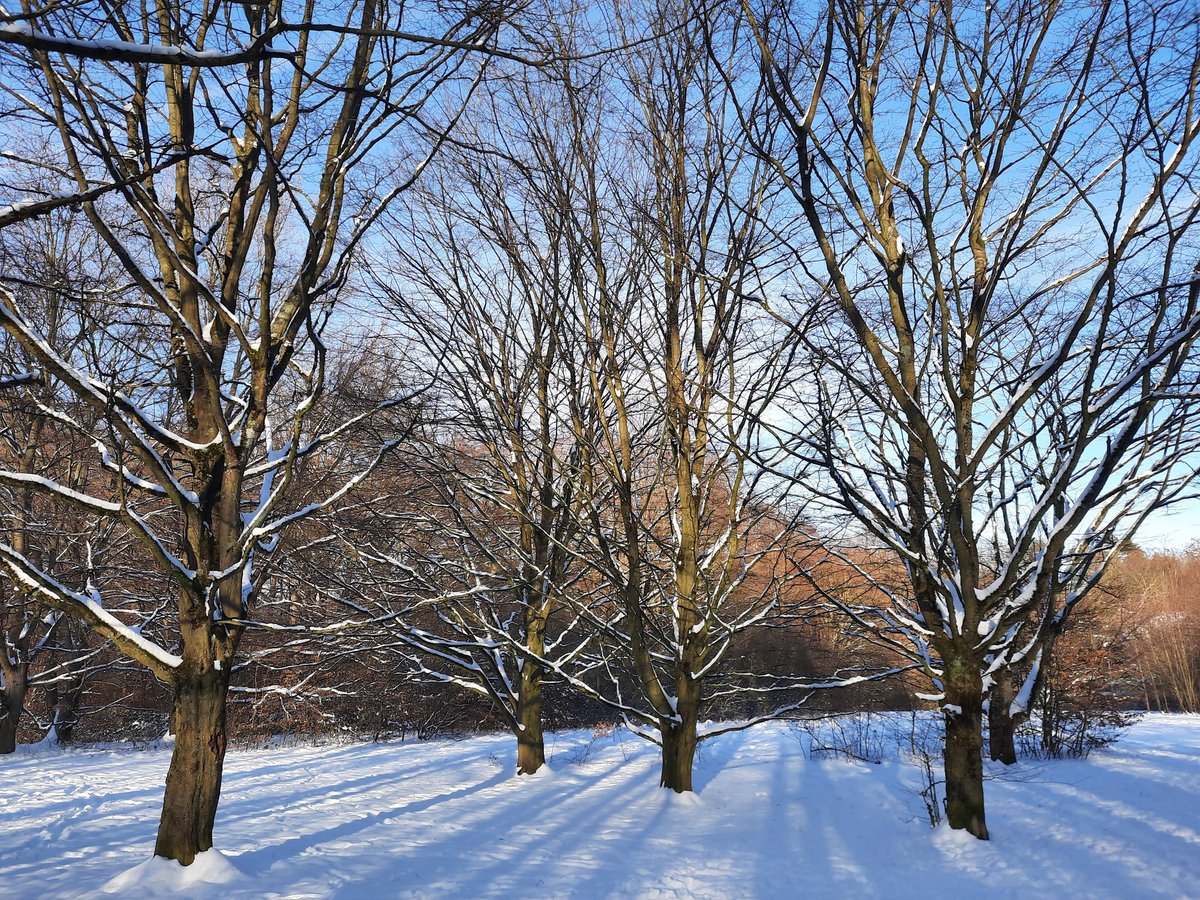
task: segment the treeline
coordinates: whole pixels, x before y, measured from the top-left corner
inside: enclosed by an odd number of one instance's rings
[[[1067,646],[1036,703],[1036,726],[1028,738],[1038,744],[1043,715],[1056,729],[1040,746],[1047,750],[1087,749],[1091,728],[1106,726],[1117,712],[1200,712],[1200,552],[1191,548],[1182,552],[1132,550],[1115,563],[1103,583],[1077,613],[1064,639]],[[231,706],[231,731],[241,743],[263,743],[281,735],[364,739],[451,736],[505,728],[487,700],[445,683],[419,681],[416,667],[399,665],[391,669],[332,654],[325,660],[297,656],[265,671],[245,670],[236,686],[269,692],[235,694]],[[89,632],[80,630],[53,640],[35,664],[17,737],[21,743],[155,741],[170,730],[171,698],[159,683]],[[853,640],[834,623],[813,623],[784,631],[755,633],[737,653],[751,670],[815,678],[835,667]],[[809,701],[797,716],[930,707],[916,700],[900,678],[828,693]],[[616,719],[612,710],[559,683],[546,687],[545,718],[548,730],[609,725]],[[738,694],[711,712],[714,719],[743,719],[762,714],[767,708],[759,698]],[[859,644],[854,653],[869,657],[869,649]],[[315,669],[315,677],[297,687]]]
[[[166,708],[175,739],[155,853],[186,864],[211,846],[229,735],[340,728],[383,734],[494,726],[512,731],[519,774],[542,767],[546,726],[614,719],[662,748],[662,786],[690,792],[697,744],[729,730],[810,710],[929,704],[942,712],[946,821],[986,839],[983,756],[1015,762],[1020,736],[1040,724],[1048,752],[1072,751],[1092,712],[1132,704],[1185,706],[1195,653],[1183,610],[1156,608],[1149,573],[1175,565],[1129,552],[1143,521],[1191,496],[1200,441],[1198,170],[1200,163],[1200,12],[1191,2],[899,4],[875,0],[505,4],[105,3],[78,1],[0,15],[0,118],[16,143],[0,160],[9,205],[0,210],[0,408],[4,646],[0,739],[12,746],[27,706],[54,733],[160,734]]]

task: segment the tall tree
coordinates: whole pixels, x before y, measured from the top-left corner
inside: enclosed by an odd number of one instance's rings
[[[438,412],[426,435],[429,511],[425,530],[444,532],[422,555],[425,586],[408,621],[393,620],[392,629],[403,645],[426,656],[418,669],[484,694],[518,739],[517,773],[532,774],[544,764],[542,696],[546,657],[562,665],[578,653],[580,634],[552,631],[551,620],[568,580],[578,453],[571,450],[576,438],[564,413],[578,389],[571,379],[570,262],[564,217],[571,215],[555,193],[564,172],[540,154],[554,154],[554,121],[541,106],[550,95],[535,96],[526,84],[518,101],[505,103],[506,84],[489,91],[487,106],[526,107],[525,122],[513,115],[488,123],[483,110],[474,113],[468,148],[443,155],[412,214],[395,233],[385,290],[402,331],[413,336],[434,375]]]
[[[777,171],[812,238],[793,247],[797,305],[812,369],[799,369],[793,408],[804,412],[789,438],[799,475],[828,509],[895,554],[906,574],[904,587],[879,583],[888,601],[878,606],[838,604],[853,622],[924,667],[944,715],[946,807],[950,825],[986,839],[981,750],[984,697],[991,683],[1022,668],[1027,675],[1010,697],[1014,710],[1025,707],[1039,676],[1039,660],[1074,607],[1148,513],[1172,502],[1190,479],[1198,432],[1194,343],[1200,330],[1195,178],[1200,147],[1200,13],[1193,3],[942,2],[919,6],[869,0],[834,0],[821,6],[742,0],[747,48],[756,58],[779,125],[748,110],[742,116],[748,138]]]
[[[797,570],[780,560],[803,557],[807,534],[799,527],[786,483],[772,477],[759,458],[768,448],[762,423],[778,396],[792,346],[786,328],[766,311],[781,237],[763,224],[774,215],[775,171],[745,145],[737,126],[735,99],[745,87],[729,56],[716,61],[706,52],[706,22],[688,3],[650,3],[642,13],[656,38],[631,48],[614,66],[614,125],[576,132],[588,136],[575,208],[579,209],[576,296],[583,392],[574,413],[584,454],[580,472],[580,558],[601,581],[612,600],[613,616],[595,622],[607,668],[624,674],[596,694],[619,710],[636,730],[662,746],[661,784],[678,792],[690,791],[697,744],[727,729],[699,730],[705,706],[725,694],[757,691],[780,700],[764,719],[796,706],[818,685],[772,678],[770,673],[730,673],[741,635],[751,629],[788,620],[783,594]],[[624,141],[611,131],[619,121]]]
[[[116,482],[112,499],[8,468],[0,471],[0,483],[26,487],[99,518],[116,520],[136,535],[172,586],[173,634],[162,644],[104,608],[102,595],[80,591],[9,543],[0,544],[0,560],[31,595],[85,622],[173,689],[176,739],[154,853],[186,864],[211,846],[226,746],[226,708],[230,678],[263,581],[264,565],[288,527],[352,488],[353,478],[328,497],[295,507],[286,501],[300,461],[337,441],[345,427],[312,432],[308,417],[324,385],[322,331],[345,285],[357,250],[382,209],[404,189],[442,139],[457,106],[434,109],[434,96],[462,96],[479,74],[464,51],[492,46],[501,19],[486,10],[458,14],[408,5],[397,9],[369,0],[325,8],[309,2],[215,3],[72,3],[3,15],[3,78],[14,128],[50,137],[64,162],[45,173],[60,186],[53,194],[23,198],[26,209],[62,202],[80,205],[91,227],[118,260],[156,350],[143,376],[136,379],[68,359],[47,342],[43,323],[8,289],[0,289],[0,326],[71,398],[95,415],[94,459]]]

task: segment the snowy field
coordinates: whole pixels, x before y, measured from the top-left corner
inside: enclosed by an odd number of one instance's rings
[[[724,736],[703,747],[697,770],[698,797],[677,797],[656,788],[656,750],[622,733],[604,737],[576,732],[551,738],[552,773],[531,779],[512,777],[510,738],[230,751],[218,826],[219,855],[210,854],[188,874],[207,878],[172,895],[202,897],[802,897],[1200,897],[1200,716],[1152,716],[1137,724],[1120,744],[1085,761],[1023,762],[1011,773],[993,767],[988,787],[990,844],[926,825],[917,766],[893,760],[877,764],[809,759],[801,740],[783,724]],[[150,855],[169,750],[26,750],[0,763],[0,897],[13,898],[167,894],[179,886],[177,865],[159,863],[128,873]]]

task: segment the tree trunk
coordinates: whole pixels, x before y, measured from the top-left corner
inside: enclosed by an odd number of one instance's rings
[[[544,593],[538,593],[536,600],[532,597],[535,581],[531,579],[526,593],[525,628],[525,645],[529,655],[522,661],[518,686],[517,710],[518,776],[535,774],[545,763],[542,717],[542,695],[544,668],[538,661],[545,652],[545,636],[547,604]]]
[[[988,726],[988,738],[990,758],[1008,765],[1015,764],[1017,760],[1015,741],[1016,721],[1010,713],[1014,695],[1011,676],[1006,672],[998,672],[989,693]]]
[[[19,721],[23,713],[27,685],[24,681],[25,675],[19,670],[0,693],[0,712],[3,716],[0,720],[0,754],[10,754],[16,751]],[[22,679],[17,684],[16,679]]]
[[[47,697],[49,707],[53,710],[53,739],[60,744],[70,743],[73,739],[74,729],[78,723],[85,685],[80,657],[87,646],[87,633],[76,623],[64,618],[62,644],[73,656],[66,663],[67,675],[49,686]]]
[[[697,731],[700,687],[697,683],[692,682],[683,686],[676,704],[680,721],[662,720],[660,727],[662,743],[662,763],[660,785],[679,793],[693,791],[692,774],[695,754],[698,743]]]
[[[1041,698],[1041,740],[1043,751],[1051,756],[1056,756],[1060,748],[1060,741],[1058,736],[1057,707],[1057,698],[1048,666],[1043,672],[1043,679],[1040,692]]]
[[[55,742],[61,744],[70,743],[73,739],[73,731],[79,720],[79,709],[82,701],[83,685],[81,679],[73,678],[66,688],[52,687],[48,694],[48,702],[53,710],[53,720],[52,729]]]
[[[951,828],[965,830],[981,840],[988,839],[984,802],[982,750],[982,680],[978,666],[969,660],[947,662],[945,675],[946,679],[944,770],[947,819]]]
[[[518,690],[517,719],[518,723],[517,734],[518,746],[517,769],[518,775],[530,775],[535,773],[545,764],[542,718],[542,686],[543,672],[540,664],[528,659],[522,665]]]
[[[19,720],[19,710],[15,715],[10,707],[5,709],[5,715],[0,721],[0,754],[9,754],[14,753],[17,745],[17,731]]]
[[[690,729],[683,725],[667,725],[661,733],[663,743],[661,777],[660,782],[661,786],[680,793],[693,791],[692,776],[695,751],[697,744],[696,731],[694,727]]]
[[[227,740],[226,727],[227,675],[222,671],[210,670],[199,675],[183,675],[176,684],[173,714],[175,746],[167,776],[164,801],[155,850],[156,855],[176,860],[185,866],[191,864],[197,854],[213,847],[213,829],[221,786],[222,772]]]

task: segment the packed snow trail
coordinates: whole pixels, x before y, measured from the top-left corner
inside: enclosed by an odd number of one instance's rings
[[[793,732],[781,724],[725,735],[704,746],[696,769],[698,796],[678,796],[659,789],[656,750],[623,733],[597,738],[583,731],[549,737],[550,773],[529,778],[512,776],[514,750],[511,737],[230,751],[217,826],[218,848],[188,870],[162,860],[146,864],[153,844],[169,750],[27,750],[0,763],[0,892],[5,898],[90,897],[180,896],[205,898],[614,897],[1200,897],[1200,716],[1151,716],[1136,725],[1120,744],[1085,761],[1022,762],[1012,772],[992,767],[988,789],[990,844],[926,824],[915,765],[808,759]]]

